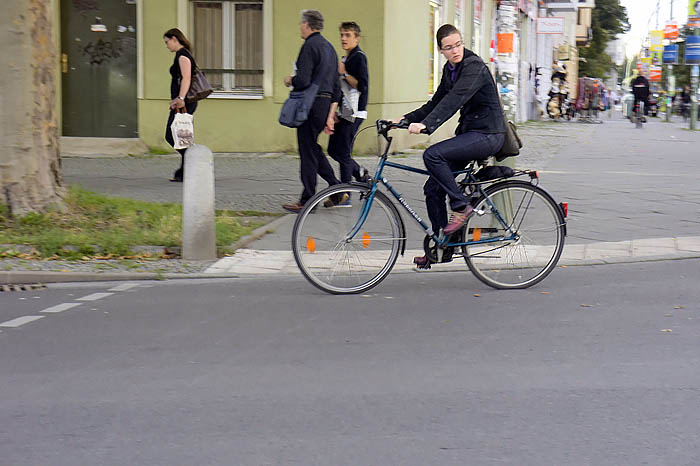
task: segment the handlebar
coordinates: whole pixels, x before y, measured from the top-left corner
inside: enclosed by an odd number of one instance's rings
[[[410,122],[404,118],[400,122],[396,123],[392,121],[388,120],[382,120],[380,119],[376,121],[377,131],[380,134],[387,136],[389,131],[392,129],[406,129],[410,126]],[[428,134],[427,127],[420,131],[423,134]]]

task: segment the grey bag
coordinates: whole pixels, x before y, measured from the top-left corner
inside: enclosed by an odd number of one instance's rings
[[[308,118],[309,113],[318,93],[319,85],[313,82],[311,85],[302,91],[291,91],[289,97],[284,103],[281,110],[279,118],[279,123],[284,126],[292,128],[296,128],[302,125]]]
[[[312,83],[305,89],[301,91],[290,91],[289,97],[283,104],[278,121],[281,125],[292,128],[300,127],[308,118],[310,112],[319,90],[322,70],[326,62],[326,56],[322,56],[318,74]]]

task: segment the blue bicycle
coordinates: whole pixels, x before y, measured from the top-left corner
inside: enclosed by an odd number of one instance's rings
[[[319,192],[307,202],[295,221],[292,236],[292,247],[295,260],[302,274],[316,287],[331,294],[347,294],[364,292],[379,284],[389,273],[406,248],[406,228],[396,205],[378,186],[383,186],[426,233],[423,249],[433,263],[447,262],[462,256],[468,267],[480,281],[497,289],[516,289],[529,287],[543,280],[555,268],[563,249],[566,232],[566,204],[559,204],[540,186],[537,172],[533,170],[520,170],[492,179],[482,176],[488,169],[485,162],[472,162],[463,170],[455,172],[455,176],[465,175],[458,183],[466,195],[471,198],[475,211],[463,228],[448,237],[431,229],[400,193],[393,188],[384,174],[384,168],[390,167],[430,176],[426,170],[391,162],[388,157],[392,139],[389,130],[408,126],[379,119],[376,124],[377,131],[386,141],[386,148],[380,158],[375,174],[363,183],[337,184]]]

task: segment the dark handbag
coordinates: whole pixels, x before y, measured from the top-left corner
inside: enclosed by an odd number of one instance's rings
[[[504,143],[502,147],[494,156],[499,162],[508,157],[517,156],[519,153],[520,148],[522,148],[522,142],[517,133],[517,128],[513,121],[509,120],[505,121],[506,131],[504,135]]]
[[[278,121],[281,125],[292,128],[298,128],[307,120],[310,112],[319,90],[321,76],[323,71],[323,67],[326,62],[326,57],[322,56],[318,74],[312,83],[305,89],[301,91],[290,91],[289,97],[283,104]]]
[[[189,89],[186,96],[185,101],[189,103],[195,102],[206,98],[213,92],[213,88],[202,71],[196,67],[192,73],[192,77]]]

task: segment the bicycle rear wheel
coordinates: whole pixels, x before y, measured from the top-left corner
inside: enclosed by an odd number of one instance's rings
[[[559,207],[545,191],[527,182],[511,180],[488,187],[486,192],[492,204],[484,197],[480,198],[475,209],[483,211],[483,215],[474,214],[468,221],[464,229],[465,241],[486,241],[481,244],[463,246],[462,249],[467,265],[477,278],[486,284],[498,289],[516,289],[529,287],[543,280],[555,267],[563,250],[565,234],[565,220]]]
[[[342,184],[330,187],[311,198],[297,217],[292,234],[292,246],[295,260],[304,277],[321,290],[334,294],[344,294],[361,293],[379,284],[391,270],[397,259],[404,237],[404,228],[400,215],[391,201],[382,192],[376,192],[369,212],[359,229],[356,228],[369,195],[369,185]],[[332,205],[344,193],[349,194],[349,205]],[[350,236],[355,229],[355,234]]]

